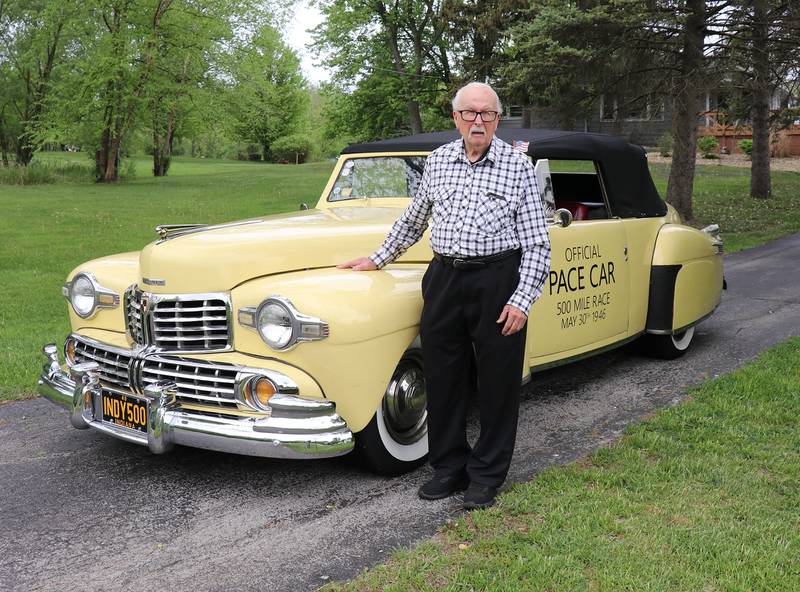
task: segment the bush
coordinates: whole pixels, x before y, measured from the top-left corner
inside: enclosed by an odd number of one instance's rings
[[[665,132],[658,138],[659,154],[663,157],[670,157],[673,147],[673,140],[672,136],[670,132]]]
[[[703,136],[697,139],[697,147],[700,151],[704,159],[717,158],[716,152],[719,147],[719,143],[714,136]]]
[[[751,139],[743,139],[738,142],[738,146],[741,151],[749,158],[752,156],[753,142]]]
[[[15,165],[7,167],[0,164],[0,185],[25,185],[67,183],[83,183],[93,181],[93,165],[75,162],[53,161],[38,161],[34,159],[27,167]]]
[[[301,163],[306,160],[312,148],[312,141],[308,136],[301,134],[293,134],[278,139],[271,145],[270,150],[273,160],[278,162]]]

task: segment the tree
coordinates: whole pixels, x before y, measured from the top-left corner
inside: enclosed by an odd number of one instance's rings
[[[722,22],[730,4],[726,1],[705,0],[655,0],[645,3],[638,0],[586,0],[566,4],[552,0],[536,0],[531,6],[528,17],[512,30],[511,59],[504,71],[504,77],[513,95],[546,104],[560,104],[562,113],[571,108],[578,112],[588,109],[603,94],[615,93],[634,103],[648,97],[668,96],[673,106],[672,132],[674,149],[666,197],[686,219],[692,218],[692,194],[695,164],[697,118],[700,111],[699,94],[709,83],[708,31]]]
[[[268,159],[272,142],[295,131],[307,106],[308,96],[305,90],[305,82],[301,74],[299,58],[293,50],[283,43],[277,30],[266,23],[258,29],[251,39],[242,40],[229,57],[227,68],[232,81],[228,90],[228,97],[238,136],[261,147],[263,159]]]
[[[193,113],[204,113],[208,106],[208,90],[223,91],[210,79],[209,74],[220,61],[224,44],[232,38],[231,26],[228,21],[236,17],[232,4],[224,0],[204,0],[180,6],[180,10],[174,10],[166,14],[156,36],[156,50],[157,60],[146,92],[152,131],[153,175],[158,176],[166,175],[171,162],[173,144],[179,129],[188,130]]]
[[[13,149],[17,164],[24,166],[29,164],[38,145],[36,133],[53,81],[68,52],[67,45],[76,35],[75,27],[78,17],[76,5],[55,0],[37,0],[22,2],[18,0],[0,0],[0,147],[3,163],[8,166],[8,154]]]
[[[356,88],[364,99],[370,94],[369,102],[382,103],[401,101],[410,133],[420,133],[424,130],[422,105],[441,102],[441,96],[447,94],[451,83],[446,36],[447,21],[443,14],[443,3],[438,0],[411,0],[407,2],[385,2],[381,0],[322,0],[321,8],[326,20],[315,31],[315,47],[330,56],[326,62],[334,70],[336,79],[342,85]]]
[[[771,193],[770,158],[770,135],[780,124],[782,112],[787,105],[781,106],[773,112],[770,107],[771,100],[780,88],[797,75],[800,61],[800,7],[797,3],[780,0],[740,0],[732,2],[724,29],[717,31],[720,41],[716,44],[719,49],[719,57],[727,65],[734,90],[742,97],[739,116],[749,117],[752,126],[753,136],[750,197],[767,199]]]

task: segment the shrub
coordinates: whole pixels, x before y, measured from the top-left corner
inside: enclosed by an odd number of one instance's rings
[[[741,151],[749,158],[752,156],[753,142],[751,139],[743,139],[738,142],[738,146]]]
[[[306,160],[312,148],[312,141],[308,136],[301,134],[292,134],[278,139],[271,145],[270,150],[273,160],[299,164]]]
[[[39,161],[35,159],[26,167],[15,165],[7,167],[0,165],[0,185],[21,185],[50,184],[70,182],[81,183],[93,180],[93,165],[86,163],[55,161]]]
[[[670,132],[665,132],[660,136],[658,140],[659,150],[659,154],[663,157],[670,157],[673,147],[673,140],[672,136]]]
[[[697,141],[697,147],[700,151],[703,158],[717,158],[715,152],[719,147],[719,143],[714,136],[701,136]]]

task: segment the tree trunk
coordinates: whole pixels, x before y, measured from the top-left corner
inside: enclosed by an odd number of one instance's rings
[[[683,43],[680,70],[674,83],[676,87],[673,93],[674,105],[672,124],[672,134],[674,139],[672,164],[667,187],[667,199],[686,221],[693,217],[692,198],[696,154],[697,120],[699,112],[699,104],[698,89],[701,88],[705,29],[706,6],[704,0],[686,0],[687,17],[683,32]]]
[[[153,109],[153,174],[157,177],[162,177],[167,175],[171,162],[171,152],[173,144],[174,136],[175,107],[171,108],[166,115],[166,122],[162,123],[161,103],[159,99],[155,99]]]
[[[771,194],[770,155],[770,114],[769,103],[771,92],[768,41],[769,24],[767,20],[767,0],[753,0],[752,43],[752,64],[753,76],[751,84],[752,94],[751,118],[753,137],[750,194],[751,198],[768,199]]]
[[[414,100],[407,100],[407,107],[412,134],[419,134],[423,132],[421,116],[418,101]]]
[[[2,161],[3,166],[9,167],[9,142],[8,135],[5,129],[5,125],[4,121],[2,117],[0,117],[0,157]]]

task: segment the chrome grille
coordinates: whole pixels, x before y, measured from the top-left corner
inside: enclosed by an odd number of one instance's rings
[[[217,350],[227,348],[229,340],[228,319],[226,302],[220,299],[182,300],[161,300],[153,305],[150,321],[152,330],[152,343],[164,349],[181,350]]]
[[[149,384],[162,380],[171,380],[177,384],[177,398],[178,402],[211,405],[233,409],[237,408],[234,391],[237,369],[232,365],[217,363],[208,363],[185,360],[179,358],[149,357],[143,363],[141,370],[142,390]]]
[[[135,286],[131,286],[124,294],[124,301],[126,320],[126,329],[128,334],[135,344],[144,345],[145,341],[143,315],[141,301],[142,292]]]
[[[229,299],[226,294],[166,295],[143,292],[135,284],[126,291],[125,298],[126,330],[133,343],[140,345],[153,345],[164,351],[219,351],[229,349],[231,339]]]
[[[116,352],[107,350],[76,340],[75,355],[75,363],[90,362],[97,362],[99,366],[98,372],[101,383],[130,389],[129,369],[131,361],[131,356]]]

